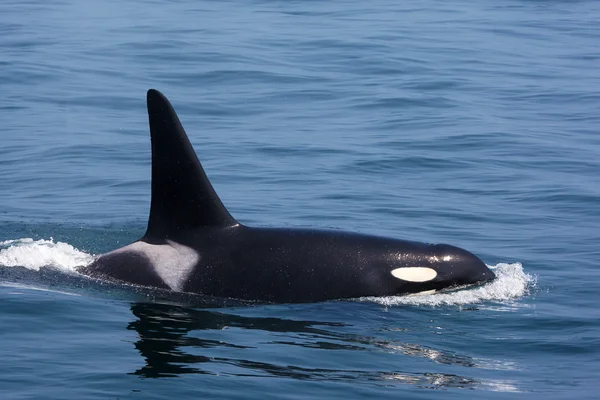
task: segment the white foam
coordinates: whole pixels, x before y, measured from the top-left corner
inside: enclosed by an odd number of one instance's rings
[[[536,278],[531,275],[524,272],[521,263],[517,263],[509,264],[501,263],[494,266],[488,266],[493,270],[496,275],[496,279],[491,282],[479,287],[469,288],[446,293],[426,294],[417,296],[364,297],[358,300],[374,302],[387,306],[402,305],[421,305],[430,306],[453,305],[463,305],[474,304],[489,301],[504,302],[516,299],[525,295],[536,285]]]
[[[0,242],[0,267],[23,267],[31,270],[38,271],[43,267],[52,267],[65,272],[72,273],[76,272],[76,268],[87,265],[93,261],[94,256],[79,250],[67,243],[59,242],[55,242],[52,238],[49,240],[34,240],[30,238],[21,238],[23,239],[9,240]]]

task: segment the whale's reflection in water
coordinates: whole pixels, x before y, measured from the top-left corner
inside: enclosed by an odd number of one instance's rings
[[[135,346],[145,360],[145,365],[133,373],[146,378],[159,378],[180,376],[184,374],[200,374],[273,377],[281,377],[304,380],[341,381],[360,381],[384,385],[403,383],[426,388],[486,388],[494,390],[517,390],[510,383],[478,379],[440,372],[435,366],[451,365],[472,368],[486,368],[483,364],[467,356],[428,347],[394,341],[380,340],[374,337],[345,333],[343,329],[350,326],[343,323],[287,319],[268,317],[251,317],[206,310],[201,310],[174,305],[150,303],[136,303],[130,308],[137,319],[128,325],[128,329],[136,331],[138,336]],[[417,366],[430,365],[429,371],[411,371]],[[417,357],[418,363],[408,362],[405,357]],[[405,364],[412,366],[403,370]]]

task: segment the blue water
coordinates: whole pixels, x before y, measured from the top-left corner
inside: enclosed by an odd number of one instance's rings
[[[598,310],[600,243],[600,3],[592,0],[571,1],[335,1],[51,1],[2,1],[0,16],[0,399],[86,399],[239,398],[250,399],[361,398],[514,398],[597,398],[600,385],[600,314]],[[449,243],[472,250],[497,272],[498,280],[483,287],[453,293],[291,305],[238,306],[95,282],[76,272],[94,256],[138,239],[144,231],[149,207],[150,148],[144,92],[152,86],[170,97],[212,182],[231,213],[244,224],[335,228],[423,241]]]

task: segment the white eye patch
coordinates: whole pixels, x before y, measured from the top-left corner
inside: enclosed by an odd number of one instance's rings
[[[426,282],[434,279],[437,275],[437,273],[434,269],[425,267],[405,267],[392,270],[391,273],[395,278],[410,282]]]

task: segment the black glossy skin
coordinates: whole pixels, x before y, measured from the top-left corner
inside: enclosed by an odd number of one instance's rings
[[[253,228],[239,225],[227,228],[206,229],[183,233],[170,239],[199,251],[200,259],[184,286],[184,291],[222,297],[275,302],[311,302],[335,299],[407,294],[484,282],[494,279],[494,275],[481,260],[469,252],[449,245],[412,242],[344,232],[295,229]],[[87,273],[108,276],[131,283],[166,288],[147,260],[136,254],[110,255],[97,261],[87,269]],[[390,271],[402,267],[429,267],[438,273],[432,281],[419,283],[404,281],[393,276]]]
[[[169,241],[197,250],[199,261],[185,278],[182,290],[212,296],[275,302],[310,302],[336,299],[396,295],[443,289],[484,282],[494,279],[494,275],[480,259],[465,250],[447,245],[436,245],[336,231],[324,231],[303,229],[255,228],[240,225],[228,212],[219,199],[202,168],[174,110],[166,98],[155,90],[148,91],[148,107],[152,145],[152,200],[147,232],[140,241],[161,246]],[[155,270],[166,266],[157,266],[141,252],[123,251],[102,256],[89,266],[83,269],[84,273],[136,284],[169,289]],[[434,269],[438,275],[426,282],[410,282],[394,277],[391,272],[395,269],[404,267],[422,267]]]
[[[192,241],[203,243],[202,260],[191,276],[186,289],[220,296],[281,302],[305,302],[366,296],[384,296],[418,292],[486,281],[494,277],[493,273],[476,257],[465,251],[445,245],[432,245],[340,232],[304,230],[237,227],[217,232],[204,232],[194,235]],[[406,282],[392,276],[391,270],[408,266],[431,267],[439,273],[431,282],[417,283]],[[451,255],[453,262],[434,262],[432,255]]]

